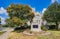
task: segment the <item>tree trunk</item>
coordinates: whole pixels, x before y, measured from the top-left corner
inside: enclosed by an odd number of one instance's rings
[[[57,31],[58,29],[58,22],[56,22],[56,27],[55,27]]]

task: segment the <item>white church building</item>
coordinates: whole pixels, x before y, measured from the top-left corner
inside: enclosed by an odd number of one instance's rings
[[[40,13],[33,13],[35,14],[35,18],[34,16],[32,23],[31,24],[31,31],[41,32],[39,31],[41,31],[42,19],[42,14]]]
[[[46,24],[45,23],[47,22],[43,22],[43,21],[42,18],[43,14],[41,13],[37,13],[39,12],[35,13],[34,12],[35,16],[33,19],[32,23],[28,22],[26,23],[29,25],[31,25],[31,31],[37,32],[41,32],[42,30],[41,29],[42,23]]]
[[[34,16],[33,20],[31,24],[28,20],[27,24],[30,25],[31,25],[31,31],[39,32],[43,30],[41,30],[42,23],[46,24],[46,22],[43,22],[42,18],[43,14],[44,13],[35,12],[35,10],[36,9],[32,8],[32,12],[34,12],[35,18]],[[45,10],[46,9],[42,10],[45,11]]]

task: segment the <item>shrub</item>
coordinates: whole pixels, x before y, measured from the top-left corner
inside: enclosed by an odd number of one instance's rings
[[[30,34],[32,34],[32,31],[30,31]]]
[[[5,25],[1,25],[4,27],[9,27],[6,23]]]
[[[41,28],[43,31],[47,31],[48,30],[45,26],[41,26]]]

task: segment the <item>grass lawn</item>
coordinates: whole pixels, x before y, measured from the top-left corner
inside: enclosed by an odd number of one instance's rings
[[[0,32],[0,36],[1,35],[4,33],[5,33],[5,31],[3,32]]]
[[[51,31],[51,30],[49,31],[53,34],[46,36],[27,36],[22,34],[22,32],[19,33],[15,32],[11,32],[10,37],[7,39],[60,39],[60,31]]]
[[[37,39],[60,39],[60,31],[50,31],[52,34],[48,36],[41,36]]]

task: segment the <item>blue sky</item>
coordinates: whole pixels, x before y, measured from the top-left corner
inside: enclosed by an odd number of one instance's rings
[[[41,12],[45,10],[46,10],[46,9],[49,5],[55,1],[56,0],[0,0],[0,18],[4,18],[3,19],[8,17],[6,10],[6,9],[9,5],[13,3],[16,4],[24,4],[29,5],[33,8],[35,8],[36,12]],[[57,1],[60,2],[60,0]]]
[[[38,11],[42,11],[42,9],[48,7],[50,5],[51,1],[52,0],[0,0],[0,7],[2,7],[6,8],[11,4],[13,3],[18,4],[25,4],[30,5],[30,6],[35,8],[37,12]]]
[[[1,11],[1,7],[2,7],[4,11],[9,5],[13,3],[16,4],[23,4],[30,5],[33,9],[34,7],[37,12],[42,12],[43,9],[48,7],[51,3],[55,1],[56,0],[0,0],[0,11]],[[7,12],[4,12],[1,14],[0,15],[1,16],[6,18],[7,16],[4,14]],[[60,2],[60,0],[57,1]],[[2,12],[0,12],[0,13],[1,13]]]
[[[30,5],[33,9],[34,7],[37,12],[40,12],[44,9],[42,8],[46,8],[51,4],[51,0],[0,0],[0,9],[2,6],[5,10],[10,4],[14,3],[15,4],[23,4]],[[8,16],[4,14],[6,13],[4,11],[2,15],[1,13],[0,16],[1,16],[5,18]]]

